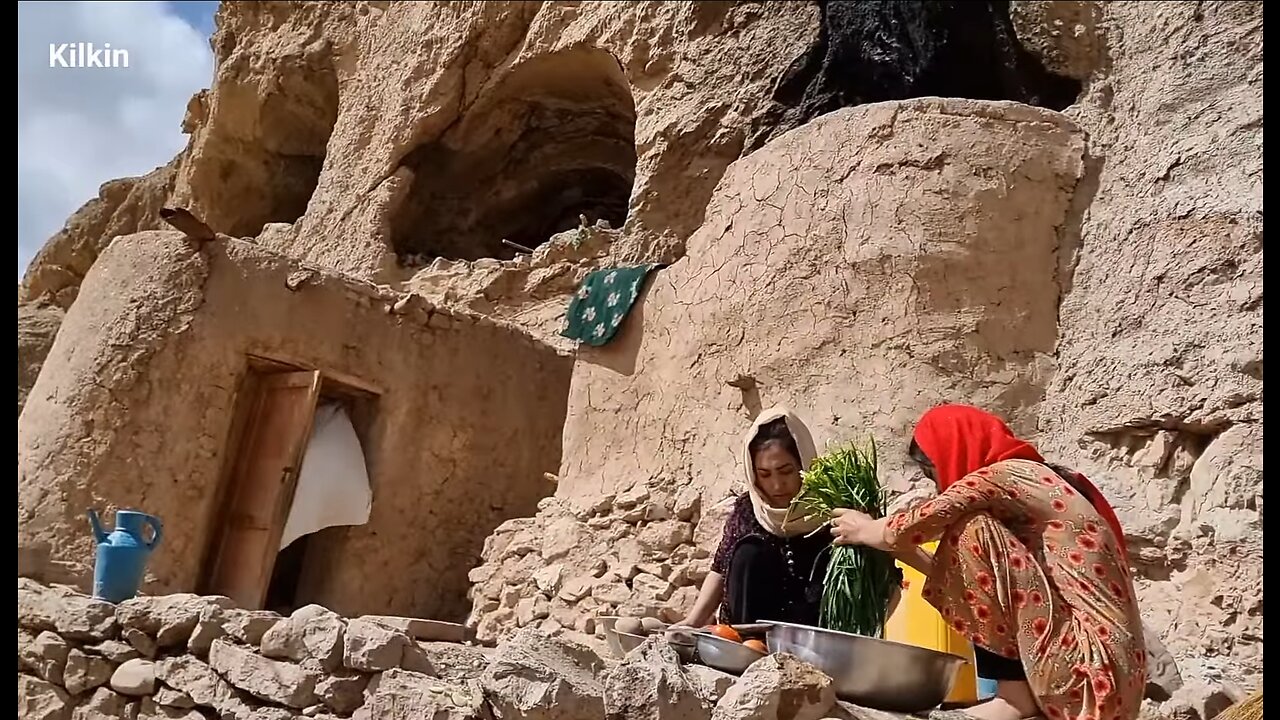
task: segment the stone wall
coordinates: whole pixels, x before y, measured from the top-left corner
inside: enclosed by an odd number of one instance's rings
[[[18,719],[25,720],[285,720],[292,718],[379,720],[489,720],[518,717],[527,720],[791,720],[799,718],[842,720],[893,720],[902,717],[836,702],[831,678],[791,656],[779,654],[756,662],[740,679],[702,666],[681,664],[672,648],[654,639],[621,658],[600,656],[586,647],[530,629],[497,648],[426,639],[425,629],[397,618],[365,617],[346,619],[316,604],[301,608],[288,617],[233,608],[228,598],[185,594],[136,598],[114,606],[56,586],[18,579]]]
[[[699,489],[688,488],[673,497],[666,489],[638,486],[625,493],[604,495],[592,505],[575,507],[553,497],[540,502],[537,515],[506,522],[485,541],[484,564],[471,571],[473,611],[469,622],[482,640],[493,642],[523,627],[534,627],[546,632],[605,637],[596,619],[602,616],[654,617],[676,623],[690,609],[711,563],[706,543],[692,542],[702,514]],[[723,522],[724,514],[712,508],[707,527]]]
[[[235,454],[229,445],[237,394],[251,354],[322,372],[377,395],[361,433],[374,498],[368,524],[324,530],[313,537],[303,596],[349,614],[392,613],[460,620],[466,615],[467,572],[478,560],[484,537],[503,520],[533,514],[537,501],[554,490],[542,475],[556,470],[571,361],[520,330],[480,316],[438,311],[420,299],[342,278],[237,240],[216,241],[197,251],[177,233],[154,232],[120,238],[94,263],[19,417],[19,542],[47,544],[55,560],[89,567],[94,548],[84,511],[133,506],[161,517],[166,536],[151,562],[147,592],[198,591],[203,575],[202,561],[215,529],[221,475]]]

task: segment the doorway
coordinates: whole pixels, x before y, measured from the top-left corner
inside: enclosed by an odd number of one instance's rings
[[[303,369],[260,358],[251,358],[238,394],[233,429],[227,446],[233,449],[220,485],[214,525],[206,555],[201,593],[227,596],[244,609],[271,609],[286,614],[304,603],[298,592],[306,568],[317,564],[306,561],[314,532],[293,539],[284,550],[280,548],[313,432],[319,406],[338,402],[349,416],[369,423],[375,394],[310,369]],[[357,448],[362,463],[365,438],[360,437]]]

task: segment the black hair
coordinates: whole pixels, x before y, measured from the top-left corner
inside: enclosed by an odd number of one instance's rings
[[[1070,468],[1046,461],[1043,464],[1051,469],[1081,495],[1093,503],[1093,499],[1090,493],[1086,492],[1078,480],[1078,473]],[[914,461],[931,469],[935,467],[934,463],[927,456],[914,438],[910,442],[908,449],[908,455]]]
[[[761,426],[748,445],[749,454],[753,457],[772,443],[780,443],[784,449],[790,453],[799,465],[803,464],[797,444],[786,423],[785,418],[779,418]]]
[[[920,447],[916,440],[912,437],[908,449],[908,456],[914,461],[922,465],[926,465],[932,468],[934,464],[927,456]]]

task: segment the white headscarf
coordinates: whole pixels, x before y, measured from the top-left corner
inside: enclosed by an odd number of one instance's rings
[[[814,442],[808,429],[788,408],[777,406],[760,412],[743,440],[743,460],[748,482],[748,489],[755,517],[765,530],[777,536],[787,538],[808,534],[826,522],[824,518],[807,519],[799,517],[794,513],[788,518],[788,509],[771,507],[757,485],[753,459],[749,445],[763,426],[778,419],[783,418],[800,454],[801,470],[807,470],[817,454]]]

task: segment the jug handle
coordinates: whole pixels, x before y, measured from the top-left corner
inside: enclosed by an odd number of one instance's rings
[[[151,516],[147,516],[147,522],[151,527],[153,531],[153,537],[147,545],[148,549],[153,549],[160,543],[162,536],[162,525],[158,517]]]
[[[94,509],[90,508],[87,512],[93,534],[96,542],[101,543],[107,541],[107,534],[100,524],[100,520],[98,515]]]

